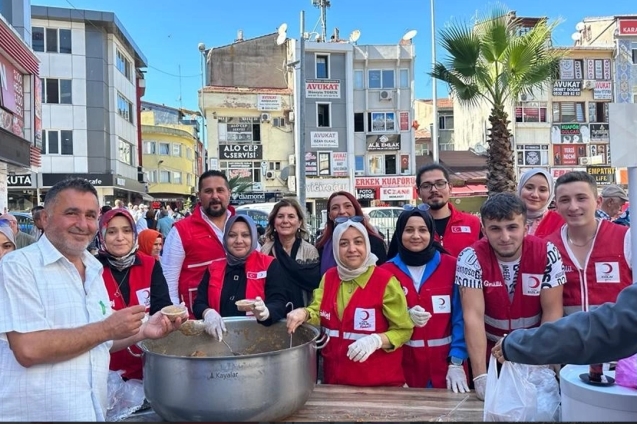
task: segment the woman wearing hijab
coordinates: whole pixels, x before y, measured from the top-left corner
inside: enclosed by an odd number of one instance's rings
[[[445,388],[462,393],[469,392],[466,375],[463,365],[468,355],[464,335],[464,324],[458,289],[454,283],[456,266],[456,259],[447,253],[438,242],[434,241],[435,222],[428,211],[428,205],[422,204],[416,208],[406,207],[397,220],[396,229],[391,241],[389,254],[390,260],[380,267],[392,273],[399,281],[406,296],[410,316],[416,327],[409,342],[404,346],[403,367],[408,387],[422,387]]]
[[[6,254],[12,251],[16,250],[15,236],[12,229],[9,225],[7,221],[2,221],[0,224],[0,259]]]
[[[153,229],[146,229],[141,231],[138,235],[139,251],[153,257],[158,261],[160,260],[160,256],[163,246],[163,238],[160,232]]]
[[[120,310],[133,305],[145,305],[148,312],[152,315],[164,307],[172,304],[169,296],[167,284],[160,263],[150,256],[138,251],[136,227],[132,215],[125,209],[113,209],[101,215],[99,220],[98,241],[98,253],[97,258],[103,265],[103,278],[109,295],[111,306],[114,310]],[[124,370],[122,377],[126,379],[142,379],[142,363],[140,358],[132,355],[127,348],[111,354],[110,369],[114,371]],[[142,353],[137,347],[131,346],[131,350]]]
[[[385,242],[368,221],[364,219],[364,214],[358,201],[350,193],[343,191],[333,192],[328,199],[327,206],[328,218],[323,233],[317,243],[316,247],[319,253],[321,260],[320,271],[322,276],[330,268],[336,266],[335,257],[333,253],[333,233],[335,226],[335,220],[338,218],[359,217],[360,221],[364,226],[367,232],[372,254],[373,253],[377,259],[376,265],[380,265],[386,261],[387,257]]]
[[[222,317],[253,315],[259,323],[268,326],[284,317],[287,301],[286,297],[285,276],[282,272],[278,262],[272,257],[257,251],[257,230],[254,222],[248,215],[234,215],[227,220],[223,237],[223,245],[226,252],[226,258],[214,261],[208,266],[198,287],[197,295],[193,304],[193,313],[197,319],[204,319],[206,332],[215,338],[221,341],[226,329]],[[256,300],[249,311],[239,310],[235,302],[246,299]]]
[[[548,209],[554,195],[554,184],[552,176],[545,170],[540,168],[534,168],[525,172],[521,177],[518,186],[518,195],[525,202],[527,209],[527,218],[528,234],[538,236],[536,237],[545,238],[559,229],[565,222],[561,216],[556,212]]]
[[[324,377],[325,384],[341,384],[357,386],[403,386],[405,381],[402,365],[402,345],[410,339],[413,329],[413,324],[407,311],[407,303],[400,284],[390,272],[376,266],[377,257],[371,251],[367,227],[350,219],[336,226],[333,233],[333,254],[337,264],[325,273],[318,288],[314,292],[313,302],[306,308],[298,308],[288,314],[287,319],[288,332],[293,333],[298,326],[307,321],[314,325],[321,325],[330,336],[330,340],[322,350]]]
[[[317,288],[321,279],[319,255],[315,247],[306,241],[308,237],[305,221],[301,208],[297,201],[293,199],[283,199],[276,204],[270,213],[265,234],[266,241],[261,248],[262,253],[276,258],[281,266],[287,288],[287,298],[297,307],[309,305],[313,290]]]

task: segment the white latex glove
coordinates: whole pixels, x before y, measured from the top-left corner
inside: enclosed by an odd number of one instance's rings
[[[210,335],[216,339],[222,341],[223,332],[227,331],[224,322],[222,318],[217,311],[213,309],[208,309],[204,315],[204,319],[205,331]]]
[[[454,393],[467,393],[470,391],[467,382],[466,374],[462,365],[457,365],[449,364],[448,369],[446,376],[447,390],[453,390]]]
[[[382,344],[382,340],[378,334],[372,334],[363,337],[355,342],[349,345],[347,355],[349,359],[355,362],[363,362],[373,353],[377,350],[381,348]]]
[[[258,321],[264,321],[268,319],[269,317],[269,310],[265,304],[261,297],[257,296],[253,311],[254,315]]]
[[[478,376],[473,379],[475,392],[478,399],[484,401],[485,395],[487,378],[487,374],[486,373]]]
[[[408,310],[409,314],[412,321],[416,327],[424,327],[432,315],[419,305],[417,305]]]

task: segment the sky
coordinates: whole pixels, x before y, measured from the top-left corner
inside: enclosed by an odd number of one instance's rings
[[[287,37],[298,39],[300,28],[300,11],[305,11],[305,31],[320,31],[320,11],[308,0],[32,0],[32,5],[38,5],[114,12],[147,59],[146,92],[143,100],[197,111],[197,92],[201,86],[201,56],[197,45],[202,42],[209,48],[231,44],[237,36],[237,30],[243,30],[244,40],[274,32],[283,22],[288,24]],[[432,80],[428,73],[432,65],[431,42],[431,21],[430,0],[331,0],[331,7],[327,9],[327,32],[328,38],[337,27],[343,40],[354,30],[362,32],[357,44],[396,44],[407,31],[415,29],[419,32],[413,39],[416,50],[415,80],[416,98],[431,98]],[[501,4],[516,12],[519,17],[545,17],[562,20],[553,36],[555,45],[568,46],[573,44],[571,37],[577,23],[585,17],[637,14],[637,2],[633,0],[579,0],[575,2],[552,0],[510,0]],[[436,32],[450,24],[470,22],[474,16],[483,16],[496,3],[472,0],[438,0],[435,4],[435,24]],[[438,82],[438,97],[447,96],[446,84]],[[445,52],[438,44],[436,48],[436,60],[444,60]]]

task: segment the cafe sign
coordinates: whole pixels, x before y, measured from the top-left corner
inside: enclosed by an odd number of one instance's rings
[[[553,96],[581,96],[581,90],[582,80],[558,80],[554,82],[552,92]]]

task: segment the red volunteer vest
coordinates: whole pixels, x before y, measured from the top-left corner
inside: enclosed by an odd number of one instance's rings
[[[545,239],[552,234],[560,229],[565,222],[561,215],[554,211],[549,210],[541,220],[537,227],[535,231],[534,236]]]
[[[103,272],[103,277],[110,301],[112,309],[116,310],[120,310],[129,306],[140,305],[145,305],[147,313],[150,307],[150,291],[152,272],[156,262],[154,258],[141,252],[136,252],[136,262],[139,261],[142,263],[131,265],[128,280],[130,288],[129,304],[127,305],[119,292],[118,285],[109,267],[104,267]],[[110,370],[116,371],[123,370],[122,376],[129,379],[142,379],[142,363],[141,359],[130,354],[127,348],[110,354]],[[139,354],[143,353],[135,346],[129,348]]]
[[[403,360],[403,369],[407,385],[411,387],[426,388],[430,380],[434,388],[446,388],[446,374],[448,366],[447,359],[449,354],[452,338],[451,305],[455,277],[456,259],[450,255],[442,254],[440,264],[429,278],[420,286],[420,291],[416,292],[413,281],[411,276],[406,274],[392,262],[386,262],[380,267],[391,272],[399,281],[405,293],[409,308],[419,305],[432,314],[425,327],[420,328],[415,327],[410,341],[404,345]]]
[[[486,238],[480,240],[472,246],[475,252],[481,268],[485,307],[484,317],[487,340],[487,358],[498,339],[516,329],[525,329],[537,327],[541,322],[541,308],[540,295],[547,262],[547,242],[534,236],[527,235],[524,239],[522,247],[522,255],[520,259],[513,300],[509,300],[508,290],[504,281],[501,270],[494,252]]]
[[[563,239],[561,230],[552,234],[548,239],[555,244],[561,254],[567,281],[563,291],[563,301],[565,316],[578,311],[587,311],[608,302],[615,302],[620,291],[633,283],[632,272],[624,254],[624,239],[629,227],[618,225],[606,220],[601,220],[600,227],[598,231],[588,260],[583,271],[579,270],[568,253]]]
[[[259,296],[265,301],[265,285],[268,268],[274,259],[274,258],[255,251],[248,256],[246,261],[245,268],[247,280],[246,289],[246,299],[253,299]],[[210,307],[219,312],[220,310],[220,301],[222,288],[224,283],[224,279],[227,262],[224,258],[224,260],[217,260],[208,266],[210,276],[208,290],[208,301]],[[247,315],[253,315],[249,311]]]
[[[450,202],[448,204],[451,214],[444,234],[440,235],[436,233],[435,240],[440,242],[451,256],[457,257],[463,249],[470,246],[479,239],[481,226],[479,218],[473,215],[454,209]]]
[[[188,307],[191,319],[195,319],[192,313],[192,305],[196,296],[197,288],[207,267],[213,260],[225,258],[225,251],[222,244],[208,222],[206,222],[202,216],[200,205],[198,202],[191,216],[177,221],[174,225],[178,232],[181,240],[185,255],[179,278],[178,292],[180,299]],[[234,209],[229,207],[230,212],[234,215]]]
[[[341,283],[336,267],[329,269],[324,276],[324,291],[320,309],[321,326],[330,332],[330,340],[322,350],[324,361],[324,379],[326,384],[340,384],[356,386],[403,386],[405,382],[402,367],[402,347],[388,353],[381,348],[376,351],[363,363],[351,361],[347,356],[348,346],[363,336],[387,331],[389,324],[383,313],[383,299],[386,287],[393,275],[389,271],[375,267],[365,288],[356,288],[348,304],[344,308],[342,320],[339,320],[337,310],[337,295]]]

